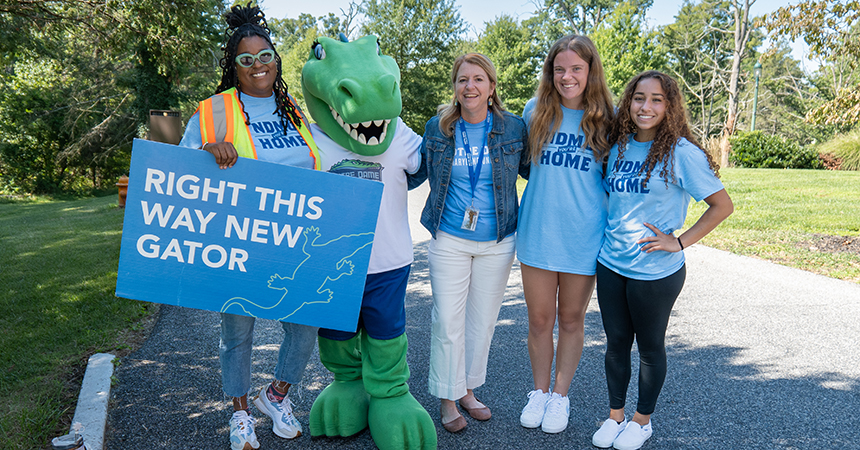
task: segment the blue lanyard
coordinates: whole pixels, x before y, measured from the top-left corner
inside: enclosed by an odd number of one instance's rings
[[[474,199],[476,186],[481,172],[483,161],[484,150],[487,145],[488,135],[492,128],[493,120],[493,115],[492,111],[488,111],[485,123],[485,127],[482,144],[479,151],[477,164],[473,167],[472,157],[464,120],[460,117],[457,125],[460,130],[467,160],[470,180],[472,198]]]

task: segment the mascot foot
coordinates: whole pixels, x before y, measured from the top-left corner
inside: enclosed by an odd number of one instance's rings
[[[351,381],[335,381],[327,387],[323,391],[313,403],[310,414],[310,430],[312,436],[345,437],[355,435],[368,427],[368,413],[369,397],[365,390],[362,379]]]
[[[418,449],[424,450],[437,449],[437,437],[434,423],[427,411],[423,408],[409,392],[398,397],[382,398],[371,397],[368,418],[371,435],[375,443],[380,450]]]

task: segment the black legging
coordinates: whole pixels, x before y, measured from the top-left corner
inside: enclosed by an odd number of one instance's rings
[[[607,348],[605,356],[605,368],[611,409],[624,409],[631,372],[631,349],[635,337],[640,356],[638,413],[645,415],[652,414],[664,382],[667,369],[665,345],[665,336],[671,311],[685,281],[686,269],[683,265],[677,272],[664,278],[651,281],[637,280],[625,277],[598,263],[596,272],[598,300],[607,341]]]

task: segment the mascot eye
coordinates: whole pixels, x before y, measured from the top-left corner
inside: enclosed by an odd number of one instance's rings
[[[325,51],[322,45],[316,42],[312,49],[315,57],[319,60],[325,59],[326,56]]]
[[[382,55],[381,54],[380,42],[378,38],[377,41],[377,51],[378,55]]]

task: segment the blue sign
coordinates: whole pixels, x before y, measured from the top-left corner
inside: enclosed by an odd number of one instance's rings
[[[205,151],[142,140],[134,140],[117,280],[116,296],[125,298],[256,317],[355,332],[383,188],[383,183],[242,158],[230,169],[220,170],[211,155]]]

